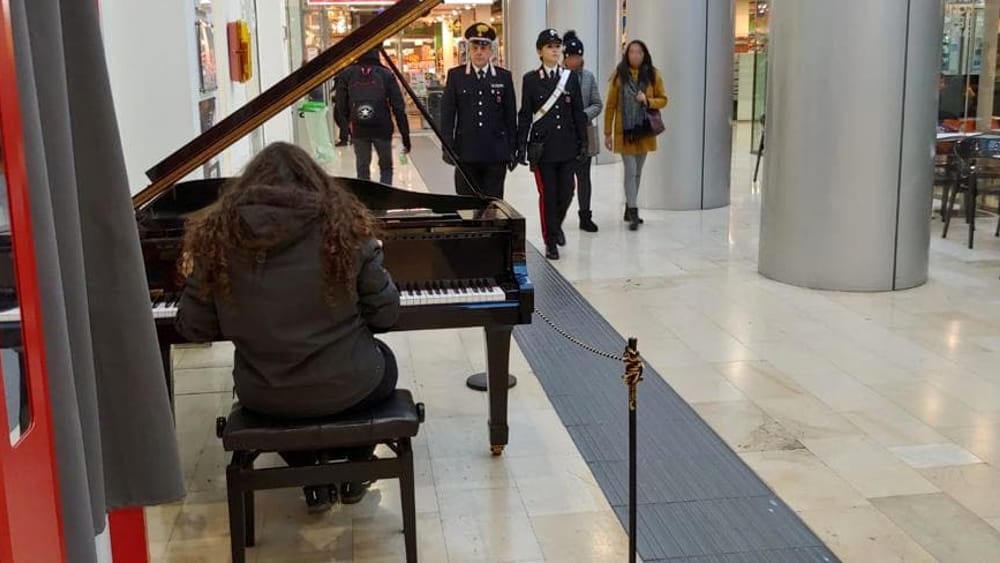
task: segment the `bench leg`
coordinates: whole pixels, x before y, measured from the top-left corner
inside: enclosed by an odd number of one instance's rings
[[[398,454],[401,470],[399,478],[401,497],[401,505],[403,516],[405,543],[406,563],[417,563],[417,541],[415,499],[415,482],[412,450],[410,440],[406,438],[399,441],[400,448]]]
[[[253,489],[243,493],[245,509],[245,526],[246,534],[245,545],[252,548],[255,544],[255,498]]]
[[[238,474],[242,468],[233,464],[227,465],[227,494],[231,541],[232,563],[245,563],[246,533],[247,529],[246,516],[246,506],[244,492],[235,485],[238,481]]]

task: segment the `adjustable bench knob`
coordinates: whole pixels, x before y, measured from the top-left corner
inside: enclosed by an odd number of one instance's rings
[[[218,438],[222,438],[225,428],[227,424],[227,420],[226,417],[218,417],[216,420],[216,428],[215,433]]]
[[[425,408],[424,403],[420,402],[416,404],[417,413],[418,417],[418,421],[422,424],[425,420]]]

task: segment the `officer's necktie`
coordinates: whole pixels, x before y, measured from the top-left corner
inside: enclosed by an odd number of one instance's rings
[[[478,72],[478,76],[479,80],[483,80],[485,76],[485,71],[483,70],[479,70]]]
[[[555,70],[551,70],[553,71],[550,71],[549,76],[550,79],[554,79],[555,77]]]

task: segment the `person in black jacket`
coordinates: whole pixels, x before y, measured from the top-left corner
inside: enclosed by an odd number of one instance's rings
[[[393,327],[399,315],[399,293],[384,266],[381,244],[375,237],[375,221],[361,202],[345,191],[300,148],[286,143],[273,143],[248,163],[245,172],[225,185],[218,201],[187,228],[180,271],[187,276],[175,323],[179,333],[192,342],[231,340],[235,347],[233,375],[236,393],[243,407],[275,418],[292,419],[326,416],[367,408],[388,398],[397,384],[397,368],[393,352],[372,334]],[[338,493],[336,485],[306,488],[306,500],[311,512],[329,508]],[[290,465],[316,464],[322,452],[286,452],[281,454]],[[366,491],[362,483],[343,483],[339,492],[344,503],[358,502]],[[371,447],[349,452],[326,452],[322,455],[368,458],[373,454]]]
[[[580,84],[578,75],[559,65],[562,41],[555,29],[547,29],[539,34],[536,45],[542,63],[540,67],[524,75],[522,85],[522,103],[518,118],[518,161],[529,161],[534,171],[541,201],[541,223],[547,258],[554,260],[559,258],[558,246],[566,245],[562,224],[572,201],[575,173],[581,162],[587,158],[586,135],[587,120],[583,107]]]
[[[338,74],[335,83],[335,111],[340,123],[349,123],[357,165],[357,178],[365,180],[370,180],[370,167],[373,146],[378,155],[381,183],[391,186],[393,174],[393,157],[392,152],[393,116],[402,139],[404,153],[409,153],[411,146],[409,126],[400,87],[391,71],[380,64],[379,49],[374,49],[359,58],[357,62]]]
[[[507,169],[512,167],[516,157],[517,111],[512,75],[509,71],[490,64],[497,32],[486,23],[475,23],[466,30],[465,36],[469,44],[469,63],[449,70],[440,110],[443,143],[451,147],[463,164],[472,181],[484,195],[503,199],[504,185]],[[473,192],[456,166],[455,175],[456,193],[470,196]],[[453,164],[445,151],[443,157],[446,163]]]

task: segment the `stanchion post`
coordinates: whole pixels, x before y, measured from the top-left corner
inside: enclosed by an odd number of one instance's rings
[[[636,337],[630,337],[623,355],[625,370],[623,379],[628,388],[629,428],[629,563],[635,563],[637,555],[637,396],[637,385],[642,380],[643,364],[637,349],[637,341]]]

